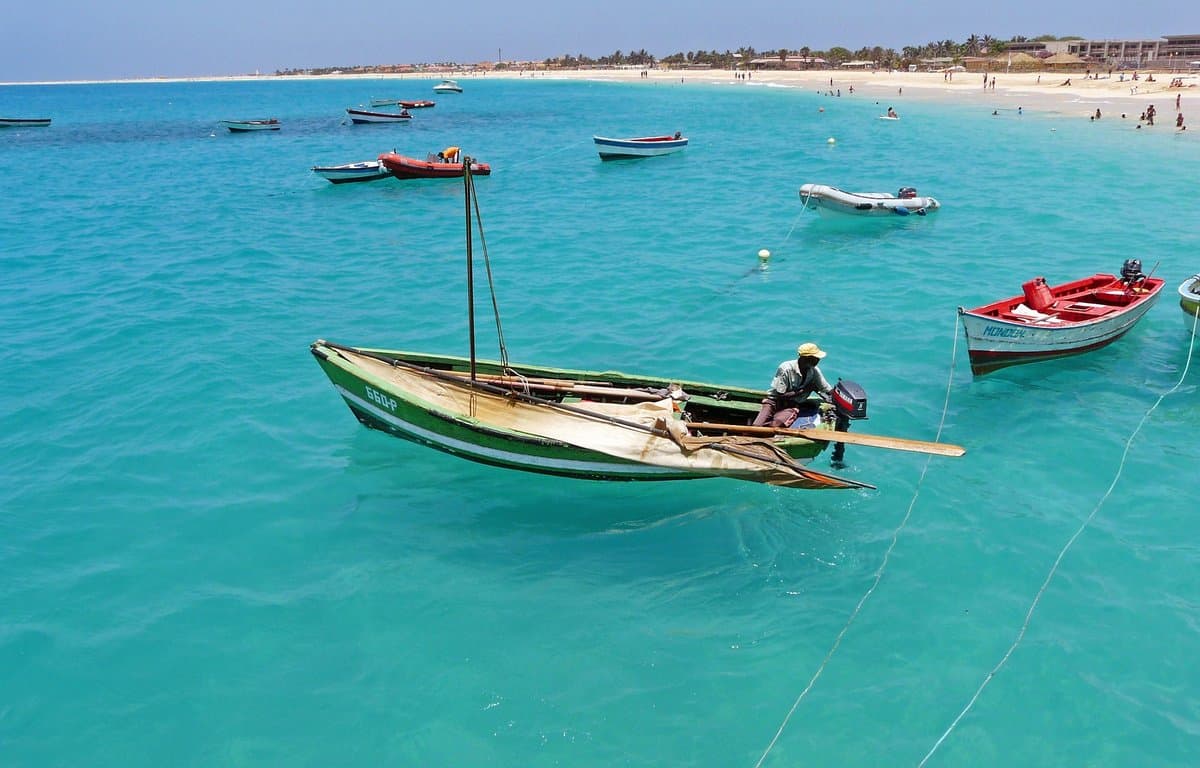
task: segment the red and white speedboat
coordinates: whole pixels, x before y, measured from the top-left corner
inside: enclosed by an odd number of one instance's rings
[[[1022,285],[1023,293],[969,310],[960,307],[959,312],[966,334],[972,373],[981,375],[1007,366],[1077,354],[1105,346],[1128,332],[1155,303],[1164,284],[1164,280],[1142,275],[1140,260],[1130,259],[1124,263],[1120,276],[1100,274],[1049,287],[1041,276]]]
[[[431,154],[424,160],[401,155],[392,152],[379,155],[378,159],[387,170],[398,179],[431,178],[461,178],[463,174],[463,162],[447,162]],[[488,164],[473,161],[470,166],[472,175],[490,175],[491,170]]]

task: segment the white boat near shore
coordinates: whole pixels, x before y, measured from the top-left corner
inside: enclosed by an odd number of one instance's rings
[[[409,121],[413,117],[405,108],[397,112],[387,112],[358,108],[347,108],[346,111],[354,124],[392,123]]]
[[[331,166],[315,166],[310,170],[334,184],[369,181],[390,177],[391,172],[381,164],[380,160],[374,160]]]
[[[688,138],[678,133],[671,135],[630,138],[614,138],[594,136],[593,139],[602,160],[656,156],[670,154],[684,149],[688,144]]]
[[[836,187],[818,184],[805,184],[800,187],[799,194],[805,206],[823,213],[847,214],[863,216],[925,215],[940,208],[940,202],[933,197],[917,196],[915,188],[903,186],[896,195],[873,192],[847,192]]]
[[[231,132],[237,133],[242,132],[251,132],[269,130],[280,130],[281,125],[278,119],[274,118],[267,119],[241,120],[222,120],[218,124],[226,128]]]

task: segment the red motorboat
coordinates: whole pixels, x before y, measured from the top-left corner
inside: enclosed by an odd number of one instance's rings
[[[378,159],[393,176],[399,179],[430,178],[462,178],[464,165],[460,160],[452,160],[448,161],[437,155],[428,155],[425,161],[391,152],[379,155]],[[470,168],[472,175],[490,175],[491,170],[488,164],[471,161]]]
[[[1127,259],[1119,276],[1099,274],[1050,287],[1041,276],[1022,285],[1023,293],[969,310],[960,307],[959,312],[965,329],[972,373],[980,375],[1011,365],[1073,355],[1106,346],[1128,332],[1155,303],[1163,286],[1164,280],[1142,274],[1140,259]]]
[[[403,101],[402,100],[397,102],[400,107],[408,109],[427,108],[431,108],[435,106],[435,102],[430,100]]]

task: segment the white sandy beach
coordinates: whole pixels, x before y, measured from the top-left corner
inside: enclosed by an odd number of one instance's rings
[[[712,83],[743,87],[781,87],[802,88],[836,95],[874,98],[895,107],[902,115],[905,99],[975,104],[990,111],[1034,111],[1051,116],[1087,118],[1099,108],[1106,117],[1120,118],[1122,112],[1135,122],[1150,103],[1157,111],[1156,125],[1175,129],[1176,97],[1186,122],[1200,122],[1200,72],[1138,71],[1138,81],[1131,80],[1132,73],[1100,75],[1098,79],[1088,79],[1080,72],[988,72],[988,88],[983,87],[983,72],[926,72],[839,70],[813,70],[801,71],[761,70],[748,73],[748,79],[738,79],[731,70],[648,69],[644,78],[641,69],[515,70],[445,70],[398,74],[272,75],[134,79],[104,82],[165,82],[300,79],[433,80],[449,76],[465,82],[476,79],[580,79],[666,85]],[[1171,87],[1174,80],[1182,80],[1182,86]]]
[[[1138,81],[1131,81],[1131,73],[1126,73],[1123,82],[1117,73],[1097,79],[1084,79],[1083,73],[1043,72],[988,72],[989,88],[983,88],[983,72],[956,72],[949,76],[940,72],[825,70],[799,71],[754,71],[748,80],[737,80],[733,72],[722,70],[649,70],[645,79],[635,70],[573,70],[529,73],[507,72],[480,74],[457,73],[456,78],[493,77],[524,77],[646,81],[665,84],[716,83],[802,88],[848,96],[871,97],[895,107],[901,113],[905,99],[928,100],[972,104],[991,110],[1026,110],[1086,119],[1098,109],[1112,118],[1124,113],[1135,121],[1148,104],[1155,104],[1158,125],[1174,127],[1176,96],[1180,96],[1180,109],[1187,119],[1189,104],[1200,123],[1200,73],[1138,71]],[[1171,81],[1181,78],[1183,87],[1170,87]]]

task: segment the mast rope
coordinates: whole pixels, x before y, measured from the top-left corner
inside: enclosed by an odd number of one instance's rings
[[[495,320],[501,365],[505,371],[509,370],[509,361],[495,289],[493,274],[491,269],[490,262],[474,179],[470,171],[471,158],[464,158],[464,173],[470,197],[474,207],[475,221],[480,240],[492,307]]]
[[[1090,513],[1081,523],[1059,552],[1029,607],[1022,624],[1012,643],[995,666],[988,672],[970,699],[918,764],[919,768],[926,764],[973,707],[985,688],[1006,664],[1026,634],[1034,613],[1068,551],[1093,520],[1116,486],[1123,472],[1132,442],[1154,411],[1165,398],[1177,391],[1187,377],[1193,355],[1197,324],[1200,320],[1200,312],[1193,319],[1189,350],[1183,371],[1179,379],[1173,387],[1160,395],[1143,416],[1127,440],[1115,475],[1110,485]]]
[[[911,500],[901,521],[894,531],[871,584],[858,602],[806,686],[796,698],[770,742],[756,763],[754,768],[760,768],[777,742],[801,703],[814,686],[840,645],[844,637],[881,581],[901,532],[905,527],[910,518],[933,457],[927,456]],[[946,421],[952,388],[957,354],[958,338],[958,319],[956,314],[955,319],[951,360],[942,414],[934,441],[939,441]]]

